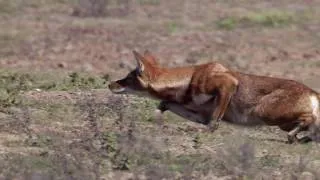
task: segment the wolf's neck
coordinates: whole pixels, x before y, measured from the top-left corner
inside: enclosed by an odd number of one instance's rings
[[[150,90],[154,96],[155,95],[158,98],[164,100],[168,100],[172,101],[179,102],[183,101],[185,94],[189,87],[191,81],[192,75],[192,73],[188,72],[183,73],[182,71],[176,71],[169,72],[171,71],[166,71],[158,76],[154,81],[149,83]]]

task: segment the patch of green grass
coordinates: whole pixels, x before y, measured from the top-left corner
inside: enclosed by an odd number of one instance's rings
[[[108,80],[108,78],[107,76],[101,77],[94,76],[75,72],[70,74],[69,75],[64,81],[59,88],[59,86],[56,88],[63,90],[77,89],[81,90],[88,89],[95,89],[105,87],[106,80]]]
[[[37,135],[37,137],[33,139],[29,138],[30,139],[26,139],[25,144],[26,145],[32,147],[40,147],[44,148],[48,147],[52,144],[52,140],[50,136],[42,135]]]
[[[228,30],[231,30],[235,28],[238,22],[236,18],[232,17],[228,17],[228,18],[223,19],[217,22],[217,26],[220,28]]]
[[[179,31],[183,28],[183,25],[177,22],[173,21],[166,23],[167,28],[169,33],[172,34],[173,34]]]
[[[18,96],[20,92],[21,91],[29,89],[32,84],[33,80],[31,79],[30,75],[26,74],[21,74],[5,72],[1,72],[3,73],[0,73],[0,102],[2,107],[7,107],[13,105],[15,105],[19,103]]]
[[[313,15],[309,12],[295,13],[282,10],[269,10],[267,11],[255,12],[249,13],[243,16],[238,17],[232,16],[224,18],[216,22],[217,26],[222,29],[231,30],[237,27],[259,26],[268,27],[280,27],[287,26],[289,25],[298,23],[308,19]]]
[[[259,163],[264,167],[279,167],[280,163],[279,162],[279,157],[277,156],[265,155],[267,156],[264,156],[259,159]]]
[[[160,4],[160,0],[139,0],[139,3],[143,5],[159,5]]]
[[[135,113],[134,115],[138,117],[143,122],[150,122],[154,123],[153,115],[154,111],[159,103],[159,102],[155,100],[151,100],[146,98],[143,99],[139,98],[141,99],[136,99],[138,100],[132,103],[134,104],[131,104],[131,108]],[[133,115],[132,113],[131,115]]]
[[[58,75],[57,77],[57,73],[31,73],[17,72],[4,70],[0,70],[0,103],[2,107],[6,107],[19,104],[20,103],[19,96],[22,91],[35,90],[35,89],[46,90],[66,90],[64,91],[73,90],[80,90],[91,89],[104,88],[106,83],[108,79],[108,76],[104,76],[102,77],[94,75],[90,75],[85,73],[78,73],[76,72],[68,74]]]
[[[17,0],[9,0],[11,1],[5,0],[0,0],[0,14],[3,14],[8,15],[16,13],[18,9],[20,4],[21,4],[21,1]]]
[[[290,13],[292,12],[280,11],[265,11],[267,12],[255,13],[251,13],[242,18],[240,21],[242,21],[241,23],[255,24],[260,25],[271,27],[275,27],[292,24],[298,20],[298,14]]]
[[[104,76],[92,75],[85,73],[74,72],[67,74],[63,73],[57,76],[58,72],[38,73],[30,73],[7,71],[0,71],[0,76],[3,82],[3,87],[14,87],[15,89],[24,90],[24,91],[29,90],[39,89],[44,90],[82,90],[91,89],[104,88],[106,83],[109,80],[107,75]]]
[[[20,174],[20,175],[25,174],[33,170],[41,171],[45,171],[49,169],[53,166],[53,163],[48,159],[44,157],[40,156],[24,156],[12,153],[10,153],[5,159],[1,158],[2,164],[0,173],[6,177],[10,179]]]

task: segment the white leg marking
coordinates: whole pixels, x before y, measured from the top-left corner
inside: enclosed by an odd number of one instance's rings
[[[319,114],[319,101],[317,97],[318,96],[312,96],[310,97],[311,103],[311,105],[313,110],[313,114],[318,117],[319,116],[318,112]]]
[[[320,124],[318,124],[320,120],[320,108],[319,101],[318,97],[313,95],[314,96],[310,96],[311,104],[311,106],[313,110],[312,112],[313,114],[316,118],[316,124],[319,125],[320,125]]]

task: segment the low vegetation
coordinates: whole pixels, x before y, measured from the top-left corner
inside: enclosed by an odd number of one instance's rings
[[[160,0],[0,0],[0,179],[29,179],[33,180],[62,179],[90,180],[95,179],[220,179],[319,179],[320,160],[319,143],[289,145],[285,144],[286,134],[276,128],[268,127],[243,128],[223,123],[215,133],[204,132],[204,126],[186,121],[169,112],[165,112],[165,122],[161,126],[154,121],[153,112],[159,102],[153,100],[131,96],[111,94],[106,88],[111,76],[123,75],[133,68],[131,49],[144,50],[148,48],[159,56],[163,65],[177,66],[189,64],[195,64],[215,59],[234,68],[250,73],[287,77],[303,81],[311,79],[310,85],[318,88],[319,65],[318,38],[319,24],[312,10],[306,2],[296,2],[289,6],[282,7],[288,1],[241,1],[241,6],[235,1],[212,1]],[[251,31],[250,27],[272,29],[266,32]],[[315,23],[303,27],[304,22],[316,19]],[[241,29],[240,34],[223,30]],[[301,8],[303,13],[295,12],[296,8]],[[267,9],[272,5],[276,10]],[[308,1],[312,5],[317,1]]]
[[[218,21],[217,23],[218,27],[229,30],[233,29],[237,27],[250,27],[254,26],[273,27],[281,27],[295,24],[303,22],[308,19],[312,17],[310,13],[311,12],[302,12],[297,13],[280,10],[268,10],[266,11],[249,13],[245,15],[238,17],[232,17],[234,16],[224,18]]]
[[[297,178],[303,173],[316,177],[318,165],[316,159],[310,159],[305,154],[311,154],[315,157],[320,155],[317,151],[318,145],[314,144],[304,145],[296,145],[296,151],[290,152],[291,146],[281,142],[272,142],[274,146],[280,147],[288,154],[292,153],[288,162],[282,160],[287,157],[272,147],[267,148],[270,142],[252,139],[232,133],[243,130],[223,124],[220,130],[214,134],[199,131],[175,115],[166,113],[166,122],[164,127],[158,126],[152,117],[153,110],[156,106],[157,102],[147,99],[109,95],[99,90],[95,92],[89,89],[104,88],[108,78],[79,73],[62,74],[58,77],[47,74],[25,73],[1,71],[2,86],[1,90],[5,95],[1,95],[3,103],[0,126],[1,146],[5,151],[0,155],[1,169],[0,174],[5,178],[56,179],[112,179],[125,178],[140,179],[144,177],[148,179],[187,179],[192,177],[209,178],[226,177],[230,178],[243,179],[265,178],[274,172],[282,177]],[[39,98],[34,94],[41,93],[41,91],[50,92],[54,95],[47,101],[45,97]],[[307,158],[300,161],[295,161],[295,157]],[[72,95],[77,90],[82,95]],[[34,92],[32,97],[24,92]],[[8,94],[15,101],[9,101]],[[230,135],[222,135],[226,133]]]
[[[64,75],[58,76],[54,73],[38,73],[22,72],[16,72],[12,71],[2,70],[0,73],[0,82],[1,80],[0,89],[0,101],[2,107],[6,107],[14,105],[18,105],[20,103],[19,99],[20,93],[32,90],[43,91],[75,90],[81,90],[101,88],[105,87],[108,80],[108,75],[98,76],[88,75],[84,73],[77,73],[77,72],[66,74],[68,73],[61,73]]]

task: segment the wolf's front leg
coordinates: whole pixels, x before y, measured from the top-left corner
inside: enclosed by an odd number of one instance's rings
[[[206,120],[203,115],[197,113],[189,110],[184,107],[183,105],[173,102],[164,102],[165,107],[165,111],[168,110],[177,115],[185,119],[189,120],[193,122],[204,124],[206,123]]]
[[[208,121],[209,130],[212,132],[216,130],[219,126],[219,124],[225,113],[231,101],[232,96],[234,95],[237,89],[238,85],[238,80],[236,79],[231,75],[227,73],[221,73],[219,74],[215,74],[211,77],[213,82],[215,82],[211,84],[211,92],[217,92],[215,99],[215,108],[213,112],[209,122]]]

